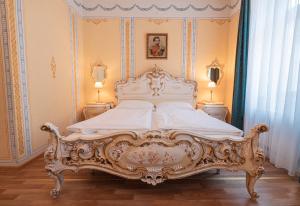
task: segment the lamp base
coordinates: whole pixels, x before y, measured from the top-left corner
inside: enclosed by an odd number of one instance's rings
[[[98,97],[96,103],[101,103],[100,100],[100,89],[98,88],[97,94],[98,92]]]

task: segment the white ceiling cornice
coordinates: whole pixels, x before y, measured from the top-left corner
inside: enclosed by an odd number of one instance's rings
[[[239,9],[240,5],[240,0],[188,0],[184,1],[180,0],[67,0],[68,5],[81,16],[86,18],[107,17],[155,17],[160,18],[164,17],[168,18],[185,17],[208,18],[228,18]]]

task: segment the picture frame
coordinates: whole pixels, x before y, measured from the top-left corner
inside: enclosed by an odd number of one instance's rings
[[[147,37],[146,46],[146,58],[149,59],[167,59],[168,57],[168,34],[166,33],[147,33],[146,39]]]

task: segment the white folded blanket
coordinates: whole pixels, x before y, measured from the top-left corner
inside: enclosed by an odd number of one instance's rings
[[[164,107],[166,108],[161,108],[157,111],[155,115],[157,127],[161,129],[191,130],[195,132],[200,133],[204,135],[223,135],[242,136],[243,132],[237,128],[231,125],[210,116],[201,110],[188,109],[182,108],[168,108]]]
[[[96,132],[99,130],[151,130],[152,113],[152,109],[125,109],[115,108],[93,118],[71,125],[67,129],[72,132],[91,133]]]

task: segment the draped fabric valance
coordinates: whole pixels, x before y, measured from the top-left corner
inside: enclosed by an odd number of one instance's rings
[[[209,18],[228,18],[239,9],[240,4],[240,0],[188,0],[186,1],[178,0],[112,0],[66,0],[71,8],[82,16],[85,17],[155,17],[159,18],[164,17],[176,18],[177,17],[186,17]]]

